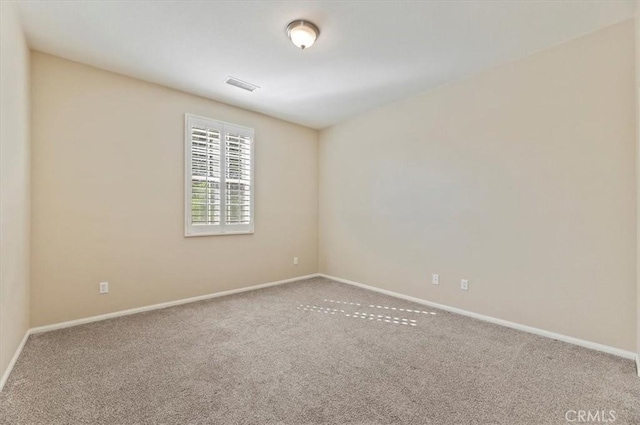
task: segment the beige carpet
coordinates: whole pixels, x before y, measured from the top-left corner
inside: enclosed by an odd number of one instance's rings
[[[31,336],[5,388],[0,395],[0,422],[4,424],[463,424],[567,424],[566,411],[615,411],[616,424],[640,424],[640,382],[632,361],[456,315],[320,278]]]

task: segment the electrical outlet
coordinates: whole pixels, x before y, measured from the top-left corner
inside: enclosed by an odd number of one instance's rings
[[[294,265],[298,265],[298,257],[294,257],[293,259],[293,263]]]
[[[439,275],[437,274],[433,274],[432,277],[432,284],[437,285],[439,284]]]
[[[462,279],[461,282],[461,289],[467,291],[469,290],[469,281],[466,279]]]
[[[107,282],[100,282],[99,285],[99,293],[101,294],[105,294],[109,292],[109,286],[108,288],[109,283]]]

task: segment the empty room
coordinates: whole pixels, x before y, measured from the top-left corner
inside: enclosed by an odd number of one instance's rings
[[[640,424],[640,195],[640,4],[634,0],[312,1],[0,1],[0,425],[266,424],[453,425]]]

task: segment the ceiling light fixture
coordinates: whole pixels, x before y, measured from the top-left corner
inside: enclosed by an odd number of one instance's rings
[[[299,19],[292,22],[288,25],[286,30],[289,38],[290,38],[294,45],[303,50],[313,45],[319,34],[319,28],[311,22]]]

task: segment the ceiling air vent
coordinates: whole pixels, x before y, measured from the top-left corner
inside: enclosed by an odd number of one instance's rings
[[[228,84],[250,92],[252,92],[260,87],[259,86],[240,80],[234,77],[229,76],[226,80],[225,82]]]

